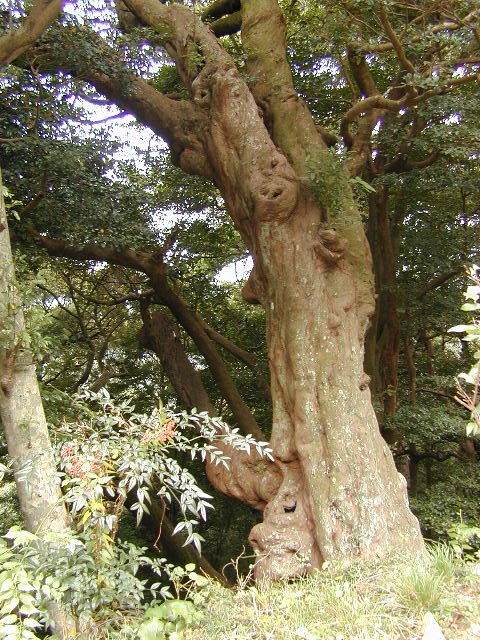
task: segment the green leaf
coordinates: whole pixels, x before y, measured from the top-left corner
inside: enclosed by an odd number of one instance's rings
[[[14,585],[13,580],[10,578],[6,578],[0,585],[0,593],[5,592],[11,589]]]
[[[476,423],[472,422],[468,422],[466,426],[466,434],[468,437],[477,435],[479,431],[478,425]]]
[[[22,604],[19,610],[22,614],[26,615],[30,615],[34,614],[39,613],[39,609],[38,609],[33,605],[29,603],[24,603],[26,604]]]
[[[164,640],[166,637],[164,632],[165,626],[163,622],[156,618],[153,618],[146,621],[141,624],[138,630],[139,640]]]
[[[10,614],[0,619],[0,625],[4,626],[5,625],[11,625],[16,623],[18,619],[18,616],[14,614]]]
[[[448,332],[452,332],[461,333],[465,332],[471,328],[471,325],[457,325],[453,327],[452,326],[449,330],[448,328]]]

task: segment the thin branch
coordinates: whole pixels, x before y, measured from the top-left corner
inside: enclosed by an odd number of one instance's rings
[[[73,318],[78,322],[78,315],[72,311],[63,303],[58,295],[46,286],[39,283],[35,285],[41,290],[47,293],[54,298],[57,303],[59,308],[60,308]]]
[[[430,291],[437,288],[441,286],[447,282],[451,279],[463,273],[465,269],[462,267],[458,267],[460,268],[435,276],[428,281],[420,291],[416,294],[416,298],[420,300]]]
[[[418,392],[426,393],[442,397],[449,400],[453,402],[456,402],[456,398],[452,395],[442,391],[434,389],[420,387],[416,387]]]
[[[0,138],[0,144],[11,144],[24,141],[28,138],[28,136],[24,136],[22,137],[4,138]]]
[[[232,341],[218,332],[212,327],[202,318],[197,314],[198,319],[211,339],[225,349],[235,357],[246,364],[253,372],[259,385],[267,399],[271,400],[271,394],[269,386],[261,373],[259,364],[257,359],[254,355],[240,347]]]
[[[151,288],[141,292],[135,293],[133,292],[124,296],[113,298],[110,300],[103,300],[95,298],[88,296],[82,292],[79,292],[85,300],[91,303],[96,305],[107,306],[114,306],[130,301],[138,301],[145,300],[152,297],[154,294],[154,290]]]
[[[40,184],[40,188],[38,192],[18,213],[19,217],[23,218],[34,210],[43,199],[47,191],[47,180],[46,173],[43,173]]]
[[[64,240],[58,239],[53,239],[41,234],[38,230],[30,227],[26,231],[37,243],[48,251],[51,255],[69,258],[75,260],[83,261],[87,260],[110,263],[135,269],[149,275],[152,273],[155,267],[155,260],[151,253],[137,252],[131,249],[119,250],[119,251],[93,243],[80,246],[75,246]]]
[[[462,19],[459,19],[455,21],[448,19],[442,22],[435,24],[430,30],[432,34],[437,34],[444,30],[454,31],[470,24],[477,19],[480,14],[480,9],[475,9]],[[392,42],[384,42],[373,46],[361,47],[360,52],[366,55],[376,53],[381,53],[394,50],[394,46]],[[412,38],[412,42],[419,42],[420,37]],[[416,18],[410,22],[408,26],[410,26],[419,19]]]
[[[415,71],[415,69],[413,65],[407,57],[400,41],[395,33],[391,24],[384,6],[380,6],[380,16],[381,22],[390,41],[404,69],[413,75]]]

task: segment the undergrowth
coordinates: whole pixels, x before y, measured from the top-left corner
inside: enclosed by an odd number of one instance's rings
[[[188,629],[185,637],[189,640],[379,640],[387,639],[410,640],[422,638],[428,620],[433,616],[442,629],[446,639],[474,640],[480,637],[480,564],[465,563],[457,559],[447,545],[439,545],[429,549],[426,555],[409,564],[403,564],[390,558],[388,564],[351,565],[346,569],[331,567],[292,582],[265,585],[243,584],[235,590],[224,588],[210,581],[201,591],[190,595],[200,609],[206,611],[200,628]]]

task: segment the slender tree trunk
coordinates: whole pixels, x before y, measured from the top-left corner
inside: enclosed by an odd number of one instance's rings
[[[7,443],[9,455],[13,462],[18,499],[26,528],[40,536],[52,531],[66,531],[69,527],[69,520],[56,475],[56,468],[39,390],[25,326],[20,296],[16,284],[1,179],[0,175],[0,416]],[[55,632],[62,638],[73,637],[76,631],[74,620],[60,610],[56,605],[52,604],[51,613]]]
[[[417,374],[414,356],[415,351],[413,342],[407,334],[404,339],[405,360],[408,375],[409,387],[409,403],[415,406],[417,398]],[[409,456],[408,478],[410,495],[414,496],[417,495],[419,488],[419,462],[415,456],[416,448],[415,444],[410,444],[410,448],[414,454]],[[408,331],[409,327],[407,322],[406,330]]]
[[[400,346],[400,322],[397,309],[396,288],[396,259],[388,210],[388,193],[385,187],[379,186],[375,194],[370,196],[369,219],[369,241],[374,258],[375,276],[378,295],[378,300],[375,318],[375,331],[371,332],[370,338],[376,344],[375,372],[372,377],[377,381],[377,390],[382,396],[384,414],[393,416],[396,412],[398,379],[398,365]],[[372,344],[367,349],[367,355],[374,349]]]

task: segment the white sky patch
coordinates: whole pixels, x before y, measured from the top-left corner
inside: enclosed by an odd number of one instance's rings
[[[215,280],[220,283],[237,283],[246,279],[253,268],[253,260],[250,255],[246,258],[233,262],[221,269],[215,277]]]

